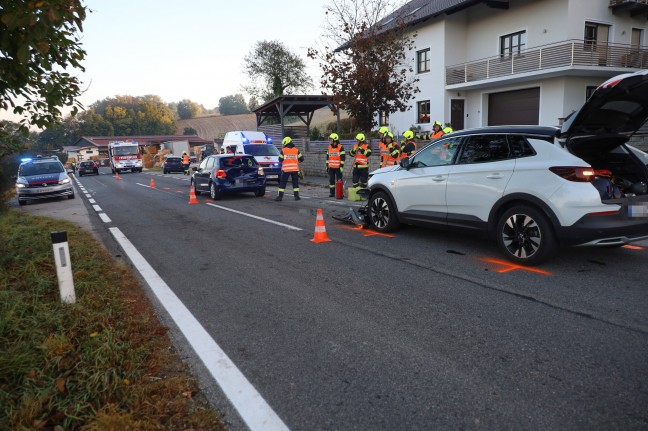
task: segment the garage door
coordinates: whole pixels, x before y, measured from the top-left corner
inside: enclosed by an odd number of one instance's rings
[[[488,125],[539,125],[539,108],[540,88],[533,88],[531,89],[519,90],[507,92],[495,93],[489,95],[489,106]]]

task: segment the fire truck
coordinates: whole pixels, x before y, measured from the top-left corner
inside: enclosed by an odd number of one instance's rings
[[[137,142],[129,141],[116,141],[108,143],[108,147],[109,157],[112,173],[119,173],[126,170],[130,170],[132,172],[142,172],[143,165],[142,160],[142,156]]]

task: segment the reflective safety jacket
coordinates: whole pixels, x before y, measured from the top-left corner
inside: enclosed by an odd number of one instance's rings
[[[183,154],[182,159],[182,163],[185,164],[190,164],[190,156],[187,154]]]
[[[415,141],[411,140],[409,140],[405,142],[405,143],[401,148],[401,158],[408,157],[410,157],[416,153],[416,145]]]
[[[444,135],[445,133],[441,130],[437,131],[439,132],[433,132],[431,136],[432,141],[433,140],[438,139]]]
[[[354,167],[363,168],[368,168],[368,157],[372,154],[372,150],[369,147],[368,143],[365,142],[361,144],[356,143],[350,152],[351,155],[355,157],[354,163]],[[360,150],[364,150],[361,153]]]
[[[282,172],[299,172],[299,162],[304,160],[303,156],[298,149],[293,144],[289,144],[288,146],[283,148],[279,156],[279,159],[282,164]]]
[[[387,160],[387,164],[384,166],[392,166],[398,164],[401,156],[401,150],[400,145],[395,141],[393,141],[387,145],[388,153]]]
[[[389,162],[391,157],[390,156],[390,151],[387,144],[385,144],[382,140],[379,142],[380,156],[380,167],[383,167],[391,165]]]
[[[326,156],[326,160],[327,168],[336,169],[344,166],[345,159],[346,155],[345,151],[342,145],[338,144],[336,147],[329,145]]]

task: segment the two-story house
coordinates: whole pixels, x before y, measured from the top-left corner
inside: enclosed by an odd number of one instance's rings
[[[610,77],[648,67],[648,49],[644,46],[648,12],[648,0],[413,0],[398,11],[405,16],[412,31],[417,33],[411,59],[420,91],[412,101],[410,111],[392,113],[388,119],[382,118],[381,124],[387,121],[393,131],[400,133],[412,126],[428,131],[435,120],[450,123],[456,130],[487,125],[522,124],[559,125],[564,118],[582,105],[597,86]]]

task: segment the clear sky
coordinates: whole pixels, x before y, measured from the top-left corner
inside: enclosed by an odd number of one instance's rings
[[[84,23],[82,43],[87,55],[84,63],[86,70],[78,75],[88,88],[80,100],[86,106],[104,98],[119,95],[140,96],[150,94],[158,95],[167,103],[190,99],[210,109],[217,107],[220,97],[243,92],[240,87],[246,80],[243,59],[258,40],[279,40],[294,53],[302,57],[317,89],[321,73],[316,61],[306,58],[307,48],[316,45],[323,32],[324,6],[331,3],[327,0],[87,0],[83,3],[91,10]]]

